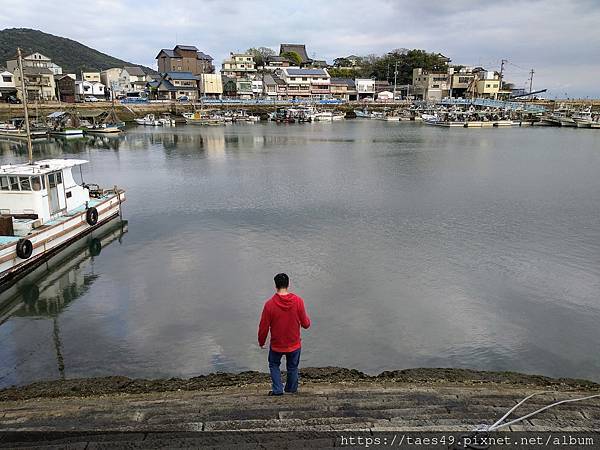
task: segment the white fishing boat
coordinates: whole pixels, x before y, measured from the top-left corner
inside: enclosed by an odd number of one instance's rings
[[[593,122],[593,118],[592,114],[591,107],[586,107],[588,108],[584,108],[573,115],[572,118],[574,120],[576,127],[581,128],[590,128]]]
[[[117,134],[121,132],[121,128],[117,125],[113,124],[101,124],[99,125],[95,125],[85,129],[85,133],[90,134]]]
[[[35,162],[0,166],[0,285],[34,268],[46,259],[88,233],[119,215],[121,204],[125,199],[124,191],[116,188],[104,190],[95,185],[76,184],[71,169],[88,162],[84,160],[72,159],[49,159]]]
[[[191,113],[184,113],[182,114],[185,119],[187,124],[194,125],[208,125],[206,126],[215,125],[224,125],[225,121],[223,118],[215,117],[205,114],[200,111],[196,111]]]
[[[332,121],[333,119],[333,113],[330,111],[319,111],[321,112],[316,112],[313,116],[313,120],[316,121]]]
[[[49,134],[59,136],[82,136],[84,132],[79,119],[76,113],[60,111],[49,114],[48,117],[48,121],[50,128]]]
[[[7,284],[18,277],[27,273],[66,247],[119,215],[122,203],[125,199],[125,192],[117,187],[108,190],[102,189],[97,185],[77,183],[72,175],[72,168],[80,167],[88,161],[77,159],[50,159],[34,162],[28,115],[27,99],[25,97],[23,104],[27,136],[28,162],[17,164],[0,165],[0,286]],[[22,66],[21,50],[17,50],[23,92],[25,88]]]
[[[161,126],[162,124],[160,120],[156,118],[154,114],[148,114],[142,118],[136,118],[135,121],[137,124],[145,126]]]

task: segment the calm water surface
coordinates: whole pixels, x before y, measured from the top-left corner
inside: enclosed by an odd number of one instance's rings
[[[266,353],[255,344],[258,318],[264,300],[272,294],[272,275],[283,270],[290,274],[294,291],[304,297],[314,324],[303,339],[303,366],[350,366],[373,374],[388,369],[419,367],[465,367],[490,370],[508,370],[600,380],[600,131],[546,128],[466,130],[368,121],[346,121],[338,123],[279,126],[272,124],[164,129],[132,128],[122,137],[35,144],[38,157],[71,157],[88,159],[84,180],[125,187],[129,196],[123,212],[128,225],[114,227],[102,236],[103,250],[94,257],[84,242],[32,280],[2,295],[0,330],[0,386],[57,378],[118,374],[137,377],[190,376],[217,371],[266,370]],[[20,147],[4,143],[0,145],[3,163],[24,157]]]

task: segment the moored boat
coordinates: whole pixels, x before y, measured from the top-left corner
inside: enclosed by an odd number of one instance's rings
[[[162,124],[160,120],[156,119],[155,115],[153,114],[148,114],[142,118],[136,118],[135,121],[138,125],[149,126],[161,126]]]
[[[125,199],[125,192],[120,189],[104,190],[95,185],[76,184],[71,169],[88,162],[84,160],[70,159],[50,159],[30,163],[14,164],[0,166],[0,270],[0,285],[30,270],[71,243],[119,215],[121,204]]]

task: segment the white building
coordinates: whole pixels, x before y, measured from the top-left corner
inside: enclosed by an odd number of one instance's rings
[[[123,68],[119,76],[119,86],[123,91],[128,93],[137,92],[144,92],[147,81],[151,81],[147,77],[145,73],[140,67],[133,66]]]
[[[222,78],[220,74],[200,74],[200,95],[204,97],[221,98],[223,93],[223,85]]]
[[[301,96],[325,96],[330,94],[330,76],[326,69],[312,69],[282,68],[279,74],[287,86],[287,95],[292,97]]]
[[[387,91],[382,91],[377,94],[377,100],[380,101],[392,101],[394,96],[393,92]]]
[[[95,96],[103,98],[105,95],[105,87],[103,83],[97,82],[81,81],[79,80],[75,82],[75,95],[82,99],[86,96]]]
[[[115,94],[122,92],[122,89],[119,82],[120,76],[123,69],[119,68],[111,68],[101,72],[101,81],[107,89],[113,90]]]
[[[360,99],[369,98],[374,99],[376,90],[375,83],[375,79],[355,79],[355,84],[357,92],[357,97],[360,101]]]
[[[4,102],[6,98],[12,95],[16,95],[15,79],[11,72],[4,68],[0,68],[0,102]]]
[[[262,80],[253,80],[252,83],[252,90],[253,94],[255,97],[259,97],[263,95],[263,84]]]
[[[61,74],[63,69],[59,66],[53,63],[51,59],[41,54],[36,52],[26,56],[22,57],[23,66],[24,68],[29,67],[48,69],[54,74]],[[18,68],[18,59],[7,60],[7,68],[10,72],[14,73]]]

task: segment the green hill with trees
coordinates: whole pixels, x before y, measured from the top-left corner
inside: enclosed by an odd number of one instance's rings
[[[13,59],[16,55],[16,49],[20,46],[25,55],[34,52],[38,52],[52,59],[52,61],[63,68],[63,73],[78,73],[82,70],[103,70],[115,67],[134,66],[136,65],[103,53],[70,39],[53,35],[37,30],[22,28],[13,28],[0,30],[0,66],[5,66],[7,60]]]

